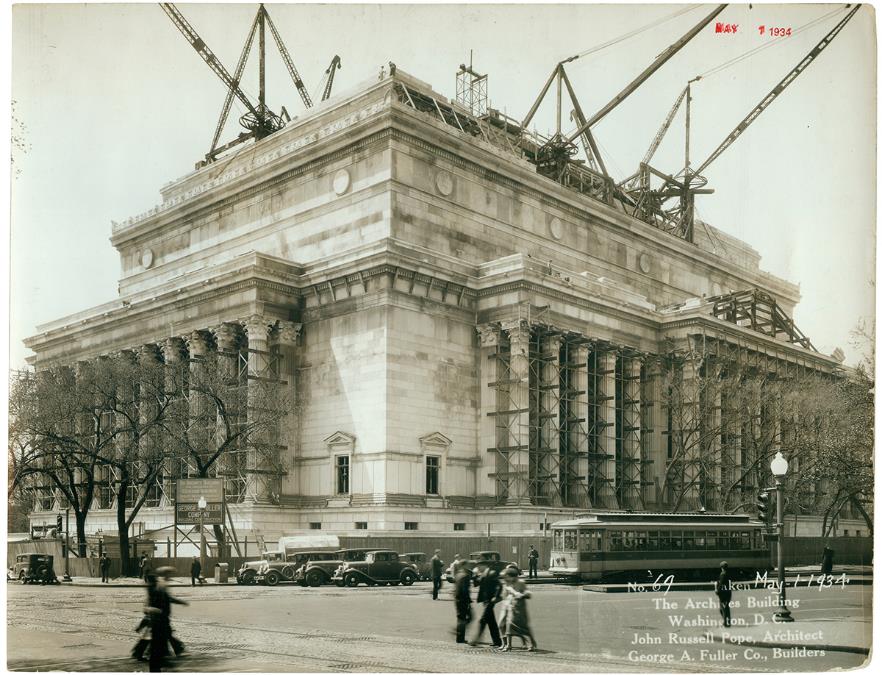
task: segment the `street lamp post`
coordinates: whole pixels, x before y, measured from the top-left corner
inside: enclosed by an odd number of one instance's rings
[[[198,506],[200,513],[200,561],[202,578],[204,578],[206,561],[206,541],[204,531],[204,523],[205,513],[207,506],[207,502],[203,495],[199,497]]]
[[[778,574],[779,594],[779,607],[774,616],[777,622],[794,622],[786,603],[785,568],[784,561],[783,541],[784,523],[783,478],[787,475],[788,463],[779,450],[771,462],[771,470],[776,482],[777,542]]]
[[[69,527],[69,507],[65,509],[65,516],[66,520],[65,525],[65,570],[63,578],[63,581],[68,582],[73,581],[69,574],[69,550],[70,546]]]

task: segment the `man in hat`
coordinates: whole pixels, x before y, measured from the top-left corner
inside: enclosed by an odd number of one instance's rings
[[[440,549],[436,549],[431,561],[432,577],[433,587],[432,594],[433,600],[438,600],[439,591],[442,585],[443,569],[443,562],[440,557]]]
[[[488,566],[480,576],[478,583],[479,587],[477,601],[484,604],[484,608],[479,621],[477,635],[469,642],[472,646],[476,645],[483,635],[485,627],[489,628],[491,639],[494,647],[502,647],[502,642],[495,614],[495,605],[501,600],[502,588],[499,578],[499,574]]]
[[[109,573],[110,561],[107,557],[106,552],[101,555],[99,562],[99,569],[101,573],[102,583],[107,583]]]
[[[724,561],[720,563],[721,572],[715,583],[715,592],[720,603],[720,612],[723,619],[723,627],[731,627],[731,615],[730,606],[732,595],[732,590],[730,578],[728,572],[728,563]]]
[[[538,566],[539,552],[535,549],[533,545],[530,545],[530,550],[528,554],[529,570],[529,578],[533,578],[538,577]]]
[[[170,577],[174,575],[175,571],[173,567],[165,566],[156,570],[156,585],[148,597],[149,608],[145,608],[145,612],[153,615],[151,626],[151,641],[149,665],[151,672],[159,672],[168,653],[168,645],[171,641],[176,656],[184,651],[184,645],[174,637],[170,622],[171,604],[177,604],[188,605],[188,602],[175,598],[168,593],[168,584]]]
[[[471,603],[470,588],[472,575],[471,571],[466,565],[455,565],[454,590],[454,597],[457,621],[456,628],[456,643],[466,643],[465,634],[466,628],[472,617],[471,610]]]
[[[201,573],[201,563],[199,560],[199,558],[194,556],[191,563],[190,573],[191,581],[191,586],[195,586],[198,580],[202,584]]]

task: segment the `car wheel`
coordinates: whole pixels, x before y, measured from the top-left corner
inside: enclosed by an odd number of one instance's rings
[[[295,570],[292,566],[289,565],[282,568],[281,573],[284,578],[289,581],[293,579]]]
[[[247,585],[252,585],[256,583],[256,573],[252,570],[248,570],[242,575],[242,579],[241,583]]]
[[[277,571],[271,570],[265,577],[266,584],[270,586],[274,586],[278,584],[281,579],[281,577]]]
[[[411,572],[407,571],[402,574],[401,579],[401,583],[406,586],[409,586],[413,584],[415,580],[415,575]]]
[[[321,585],[324,579],[322,573],[315,570],[313,570],[306,575],[306,584],[312,587],[317,587]]]
[[[358,577],[354,574],[349,574],[344,577],[344,582],[346,586],[351,587],[355,587],[358,585],[359,581]]]

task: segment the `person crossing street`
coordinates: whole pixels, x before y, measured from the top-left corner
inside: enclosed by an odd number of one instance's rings
[[[475,646],[482,636],[485,628],[489,628],[491,638],[493,646],[498,648],[502,646],[502,641],[498,624],[495,615],[495,606],[502,598],[502,586],[500,582],[498,572],[488,567],[477,582],[479,587],[477,601],[484,606],[478,625],[478,632],[470,642],[471,646]]]

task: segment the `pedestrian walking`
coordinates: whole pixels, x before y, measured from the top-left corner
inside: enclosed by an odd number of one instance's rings
[[[101,575],[101,579],[102,583],[108,583],[109,570],[110,566],[110,561],[107,557],[106,553],[102,553],[102,554],[99,560],[99,568]]]
[[[456,615],[457,620],[456,627],[456,643],[466,643],[465,636],[466,628],[472,617],[471,610],[471,598],[470,594],[471,576],[471,571],[463,566],[460,565],[456,570],[454,582],[454,595]]]
[[[149,557],[147,553],[143,553],[139,560],[139,577],[146,581],[147,575],[151,573],[151,569]]]
[[[156,581],[155,586],[149,594],[148,603],[145,612],[151,614],[151,637],[149,666],[150,672],[160,672],[168,653],[168,646],[170,642],[176,655],[184,651],[184,645],[174,637],[170,621],[172,604],[189,605],[186,601],[175,598],[168,593],[168,581],[175,571],[173,567],[162,567],[156,570]]]
[[[194,556],[191,563],[190,573],[191,581],[191,586],[195,586],[198,580],[200,584],[202,583],[201,572],[201,563],[198,558]]]
[[[529,578],[534,578],[538,577],[538,566],[539,552],[531,544],[530,549],[528,556],[529,568]]]
[[[834,552],[829,546],[825,546],[823,552],[821,568],[821,574],[828,575],[832,573],[833,565],[833,560]]]
[[[477,635],[469,642],[473,647],[482,637],[485,627],[489,628],[492,643],[494,647],[502,647],[502,642],[499,627],[495,615],[495,605],[501,601],[502,595],[502,586],[500,582],[498,572],[488,567],[478,580],[478,592],[477,601],[483,604],[483,610],[479,621]]]
[[[144,660],[144,656],[150,644],[150,638],[152,623],[153,613],[147,609],[151,607],[153,593],[156,587],[156,577],[152,574],[148,574],[145,580],[147,591],[147,603],[144,608],[144,615],[135,630],[139,634],[139,639],[133,649],[131,654],[133,658],[140,661]]]
[[[440,549],[436,549],[431,561],[432,579],[433,586],[432,595],[433,600],[438,600],[438,596],[442,585],[443,575],[443,562],[440,557]]]
[[[721,572],[715,583],[715,594],[717,595],[720,605],[720,613],[722,617],[724,627],[731,627],[731,611],[730,606],[732,595],[732,590],[731,581],[728,572],[728,563],[724,561],[720,563]]]
[[[510,651],[513,637],[520,637],[525,646],[527,637],[530,641],[529,651],[536,651],[537,644],[529,623],[526,601],[531,595],[524,582],[518,578],[517,571],[513,569],[504,571],[503,602],[503,617],[501,623],[503,634],[501,651]]]

